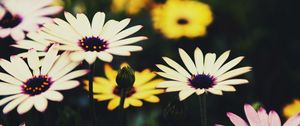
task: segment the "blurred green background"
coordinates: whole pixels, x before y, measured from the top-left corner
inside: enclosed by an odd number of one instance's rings
[[[277,111],[285,121],[282,115],[282,107],[296,98],[300,98],[300,79],[299,77],[300,69],[299,65],[300,35],[299,1],[293,0],[202,0],[202,2],[209,4],[212,9],[214,17],[212,24],[208,27],[206,36],[193,39],[183,38],[176,40],[171,40],[166,38],[158,32],[153,29],[149,11],[150,5],[134,15],[129,15],[124,12],[112,13],[111,6],[112,1],[108,0],[66,0],[62,2],[65,10],[73,13],[82,12],[88,15],[90,19],[96,12],[101,11],[105,12],[108,19],[113,19],[120,20],[128,17],[132,18],[130,25],[131,26],[140,24],[144,26],[137,34],[146,36],[150,39],[139,43],[145,49],[141,52],[133,53],[132,57],[114,57],[112,64],[116,69],[123,62],[128,62],[134,69],[139,71],[149,67],[154,71],[158,70],[154,65],[158,63],[163,63],[162,56],[168,56],[176,61],[180,61],[178,54],[178,48],[183,48],[191,55],[196,47],[200,47],[205,53],[210,52],[215,52],[219,55],[226,50],[231,50],[230,60],[241,55],[247,57],[239,66],[244,66],[249,65],[253,67],[253,71],[244,75],[245,78],[249,79],[250,84],[237,86],[237,92],[233,93],[226,93],[222,96],[208,95],[208,119],[211,124],[216,123],[227,125],[232,125],[226,115],[228,111],[235,113],[245,118],[243,108],[244,103],[251,103],[259,102],[268,110],[272,109]],[[25,115],[19,116],[15,110],[7,115],[0,114],[0,122],[15,126],[21,122],[25,122],[30,126],[86,126],[91,125],[88,108],[88,100],[87,93],[81,86],[73,90],[63,92],[65,98],[63,102],[59,103],[50,102],[46,113],[38,113],[34,109]],[[160,94],[161,102],[157,104],[145,103],[143,107],[138,108],[130,107],[127,114],[129,126],[169,126],[168,122],[163,115],[164,109],[172,100],[177,98],[177,93]],[[184,101],[185,116],[181,119],[179,119],[177,124],[183,126],[200,126],[200,117],[198,103],[196,95],[193,96]],[[118,111],[108,111],[106,108],[107,102],[101,102],[96,105],[98,121],[102,126],[118,126]],[[10,38],[0,39],[0,56],[7,59],[11,55],[21,51],[8,46],[14,42]],[[96,74],[103,76],[103,63],[98,61]],[[160,0],[154,0],[155,3],[163,3],[166,1]],[[58,17],[64,18],[62,14]],[[1,111],[4,106],[0,106]]]

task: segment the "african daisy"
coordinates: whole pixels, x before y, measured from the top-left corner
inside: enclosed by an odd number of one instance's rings
[[[145,39],[147,38],[142,36],[127,38],[126,37],[133,34],[143,27],[140,25],[134,26],[124,30],[124,29],[129,23],[131,19],[125,19],[121,21],[110,20],[105,23],[105,14],[101,12],[97,12],[94,16],[91,24],[85,14],[77,14],[75,18],[71,13],[65,12],[65,17],[67,22],[61,19],[56,18],[54,21],[56,23],[49,23],[45,24],[41,32],[39,32],[37,38],[32,38],[36,44],[31,45],[32,48],[40,48],[41,46],[48,47],[44,45],[49,45],[49,42],[61,44],[57,48],[61,50],[67,50],[71,51],[70,58],[74,61],[79,61],[86,60],[90,64],[94,63],[97,57],[102,60],[107,62],[111,62],[113,58],[112,54],[116,55],[125,56],[129,56],[131,52],[137,51],[141,51],[142,47],[139,46],[129,45]],[[16,46],[19,48],[28,49],[27,45],[21,45],[22,42],[18,42],[19,46]],[[44,38],[48,40],[48,42],[44,42],[38,38]]]
[[[50,6],[52,2],[52,0],[1,0],[0,3],[0,38],[4,38],[10,35],[14,40],[21,40],[25,38],[25,32],[37,31],[36,30],[40,27],[38,26],[47,22],[51,22],[52,18],[48,17],[48,16],[56,14],[62,10],[63,8],[59,6]]]
[[[264,108],[260,108],[257,113],[255,110],[251,105],[247,104],[245,104],[244,107],[245,113],[249,123],[248,123],[245,121],[240,117],[230,112],[227,113],[227,115],[231,121],[235,126],[281,126],[281,122],[280,118],[277,113],[278,112],[272,111],[270,111],[268,115],[266,111]],[[296,114],[296,115],[288,119],[283,125],[284,126],[299,126],[300,122],[300,114]]]
[[[11,56],[10,62],[1,58],[0,62],[0,66],[8,73],[0,73],[0,80],[3,82],[0,82],[0,96],[4,96],[6,97],[0,100],[0,106],[7,104],[4,108],[3,111],[5,114],[11,111],[17,107],[17,111],[19,114],[23,114],[27,112],[34,106],[38,111],[42,112],[46,110],[48,104],[48,100],[58,102],[63,100],[63,95],[58,91],[64,90],[68,90],[74,88],[80,84],[79,81],[73,80],[73,79],[87,74],[88,70],[81,70],[71,71],[81,63],[76,62],[72,62],[69,58],[70,52],[65,52],[61,55],[57,55],[59,51],[54,47],[58,45],[53,45],[46,54],[42,60],[38,58],[38,56],[35,50],[29,50],[28,53],[27,63],[22,59],[18,56]]]
[[[157,84],[163,81],[162,79],[153,79],[157,75],[148,69],[146,69],[140,72],[135,72],[135,75],[136,79],[134,83],[132,88],[130,88],[126,96],[125,101],[124,108],[128,108],[130,106],[141,107],[143,104],[142,100],[147,102],[156,103],[160,101],[159,97],[155,96],[164,92],[164,90],[160,89],[156,89]],[[112,67],[107,64],[104,67],[105,74],[107,78],[101,77],[96,77],[95,76],[93,85],[94,89],[94,95],[95,99],[99,101],[103,101],[110,100],[107,106],[108,110],[113,110],[119,106],[120,104],[120,90],[117,85],[116,80],[117,74],[117,70],[113,70]],[[88,90],[89,88],[88,81],[84,81],[85,89]]]
[[[187,53],[183,49],[179,49],[179,53],[182,60],[188,71],[180,65],[171,59],[166,57],[163,57],[164,60],[170,67],[160,64],[155,65],[163,72],[157,72],[157,74],[161,76],[172,80],[170,81],[166,81],[161,83],[156,87],[163,88],[167,88],[165,92],[170,92],[179,91],[179,97],[181,101],[185,99],[194,93],[200,95],[206,92],[209,92],[216,95],[222,95],[222,91],[235,92],[233,85],[249,83],[246,79],[230,79],[236,76],[249,72],[251,69],[251,67],[243,67],[232,70],[229,70],[237,65],[243,58],[242,56],[234,59],[225,64],[224,63],[229,55],[230,51],[227,51],[221,55],[217,60],[215,53],[208,53],[204,56],[202,52],[199,48],[195,48],[194,57],[195,62],[191,59]]]

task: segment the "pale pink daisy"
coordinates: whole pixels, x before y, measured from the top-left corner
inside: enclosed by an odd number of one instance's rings
[[[77,14],[75,18],[71,13],[65,12],[65,17],[67,21],[58,18],[54,19],[54,23],[49,23],[45,24],[41,31],[29,36],[32,40],[24,40],[24,45],[22,41],[18,42],[14,47],[25,49],[32,48],[37,48],[40,50],[44,50],[49,44],[54,43],[59,43],[58,49],[71,51],[70,57],[73,61],[77,61],[79,62],[85,60],[90,64],[94,63],[97,58],[103,61],[107,62],[111,62],[113,58],[113,55],[126,56],[130,56],[132,52],[139,51],[143,50],[141,46],[131,45],[135,43],[148,38],[144,36],[127,37],[133,34],[140,30],[143,27],[140,25],[133,26],[125,29],[131,21],[128,18],[120,21],[112,20],[108,20],[105,24],[105,14],[101,12],[97,12],[94,16],[91,23],[85,14]],[[25,41],[32,43],[30,44],[25,44]],[[46,39],[47,41],[43,41]]]
[[[53,45],[42,59],[39,58],[35,50],[29,50],[27,60],[24,60],[18,56],[11,56],[10,61],[0,59],[0,65],[7,73],[0,73],[0,96],[4,96],[6,97],[0,100],[0,106],[7,104],[6,105],[3,110],[5,114],[11,111],[17,107],[17,111],[19,114],[23,114],[29,111],[33,107],[34,107],[41,112],[45,111],[48,105],[48,100],[53,101],[59,102],[63,100],[63,95],[59,91],[72,89],[76,87],[80,84],[78,80],[72,80],[88,73],[88,70],[81,70],[71,71],[81,63],[76,62],[72,62],[69,58],[70,52],[65,52],[58,56],[58,50],[54,47],[58,45]]]
[[[249,123],[248,123],[240,117],[230,112],[227,113],[227,115],[231,121],[235,126],[281,126],[281,122],[280,118],[277,113],[278,112],[272,111],[271,112],[270,110],[269,115],[264,108],[260,108],[257,113],[255,110],[251,105],[245,103],[244,108],[247,119]],[[300,114],[298,114],[288,119],[283,125],[284,126],[299,126],[300,122]]]
[[[47,22],[51,22],[53,20],[49,16],[56,14],[62,10],[63,8],[59,6],[50,6],[52,2],[52,0],[1,0],[0,3],[0,38],[4,38],[10,35],[14,40],[21,40],[25,38],[25,32],[29,32],[37,30],[40,27],[38,26]]]
[[[170,66],[167,66],[160,64],[155,65],[163,72],[157,72],[157,74],[163,77],[170,79],[170,81],[166,81],[161,83],[156,87],[161,88],[167,88],[165,92],[170,92],[179,91],[179,97],[181,101],[185,99],[195,93],[198,95],[200,95],[206,92],[209,92],[216,95],[222,95],[223,91],[228,92],[233,92],[237,90],[233,87],[235,85],[248,83],[248,80],[244,79],[232,79],[232,78],[251,71],[251,67],[247,66],[248,67],[243,67],[230,70],[238,64],[243,58],[243,56],[235,58],[227,63],[225,62],[229,56],[230,51],[225,52],[217,59],[215,53],[208,53],[204,56],[202,52],[199,48],[196,48],[194,52],[194,62],[190,57],[183,49],[179,49],[179,53],[182,60],[187,69],[187,70],[173,60],[167,57],[163,57],[164,61]]]

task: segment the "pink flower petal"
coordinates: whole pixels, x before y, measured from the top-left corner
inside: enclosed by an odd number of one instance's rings
[[[243,119],[236,115],[230,112],[228,112],[227,115],[231,121],[235,126],[248,126],[248,125]]]
[[[245,104],[244,107],[245,113],[248,120],[251,126],[261,126],[261,123],[258,115],[254,108],[250,105],[249,104]]]

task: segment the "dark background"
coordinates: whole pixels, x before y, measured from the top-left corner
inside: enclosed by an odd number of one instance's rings
[[[228,111],[235,113],[245,118],[243,107],[245,103],[251,103],[259,102],[268,110],[276,110],[282,117],[282,107],[296,98],[300,98],[300,87],[299,68],[300,32],[299,3],[294,0],[207,0],[202,1],[211,6],[214,14],[214,21],[208,28],[208,32],[207,36],[201,38],[191,39],[184,38],[177,40],[169,40],[165,38],[160,34],[153,30],[149,13],[149,10],[145,9],[135,16],[129,16],[124,13],[111,13],[109,0],[67,0],[65,4],[65,10],[74,13],[73,8],[77,3],[86,5],[86,13],[91,19],[95,12],[100,11],[104,11],[109,17],[119,20],[129,17],[133,18],[130,25],[135,25],[140,24],[145,27],[135,35],[146,35],[149,39],[140,43],[144,49],[142,52],[133,53],[132,57],[114,57],[112,64],[116,68],[121,62],[128,62],[135,69],[139,71],[146,68],[150,68],[154,71],[158,69],[153,65],[159,63],[163,63],[161,56],[167,56],[178,61],[178,48],[183,48],[191,55],[196,47],[200,47],[205,53],[210,52],[215,52],[219,55],[226,50],[231,50],[230,60],[241,55],[246,57],[238,66],[253,66],[253,71],[244,75],[245,78],[249,79],[250,83],[246,85],[237,86],[237,92],[233,93],[226,93],[222,96],[209,95],[207,99],[209,120],[210,124],[217,123],[226,125],[232,125],[226,115]],[[15,110],[7,115],[0,114],[0,122],[15,126],[20,122],[25,122],[29,125],[62,126],[83,126],[91,124],[88,109],[88,100],[87,93],[80,87],[73,90],[63,92],[65,97],[64,101],[60,103],[56,103],[50,102],[46,113],[39,113],[33,109],[28,113],[20,117]],[[145,103],[143,107],[139,108],[130,107],[128,110],[128,123],[132,126],[168,126],[167,120],[163,117],[164,109],[170,101],[178,96],[178,93],[160,94],[161,102],[157,104]],[[182,124],[176,123],[183,126],[200,126],[199,122],[200,118],[198,100],[195,94],[193,96],[182,102],[185,109],[185,117],[177,121],[185,122]],[[98,122],[101,122],[102,126],[111,126],[118,125],[118,111],[110,111],[106,110],[107,102],[96,103]],[[0,39],[0,57],[7,59],[11,55],[23,51],[8,46],[14,42],[10,38]],[[103,76],[103,63],[98,60],[97,69],[97,75]],[[155,2],[165,2],[157,0]]]

